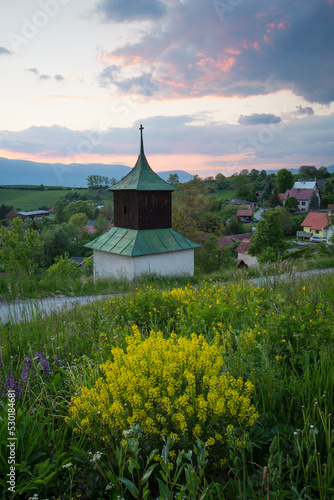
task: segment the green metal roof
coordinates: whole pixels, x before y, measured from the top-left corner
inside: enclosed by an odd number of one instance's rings
[[[162,179],[153,171],[149,165],[144,152],[142,131],[144,127],[140,126],[141,136],[141,143],[140,152],[135,167],[120,181],[109,189],[110,191],[123,190],[155,191],[173,191],[177,189]]]
[[[170,228],[163,229],[137,230],[114,227],[94,240],[84,245],[85,247],[110,253],[122,255],[131,257],[138,256],[186,250],[201,247],[201,245],[193,242]]]

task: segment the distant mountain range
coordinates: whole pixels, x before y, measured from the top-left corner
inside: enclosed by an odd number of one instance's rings
[[[90,175],[99,175],[111,178],[115,177],[118,181],[131,171],[130,167],[120,164],[112,164],[108,165],[95,163],[89,164],[77,164],[75,163],[67,165],[59,163],[55,164],[45,163],[40,163],[22,160],[13,160],[4,158],[0,158],[0,185],[34,185],[57,186],[80,187],[87,187],[87,177]],[[178,174],[180,182],[186,182],[192,179],[193,176],[187,172],[182,170],[171,170],[171,171],[156,172],[162,179],[167,180],[171,174]]]
[[[13,160],[4,158],[0,158],[0,185],[34,185],[57,186],[80,187],[87,187],[87,177],[92,174],[106,176],[109,178],[115,177],[118,181],[131,171],[130,167],[120,164],[112,164],[108,165],[95,163],[87,164],[79,164],[75,163],[67,165],[59,163],[55,164],[47,163],[40,163],[22,160]],[[178,174],[180,182],[187,182],[194,177],[184,170],[172,170],[170,171],[157,172],[162,179],[167,180],[171,174]],[[326,168],[330,173],[334,172],[334,165],[331,165]],[[298,174],[299,168],[294,169],[288,169],[294,174]],[[268,170],[267,173],[276,173],[280,170]]]

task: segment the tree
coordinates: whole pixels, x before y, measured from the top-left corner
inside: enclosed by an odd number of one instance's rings
[[[255,256],[259,256],[260,262],[261,260],[260,254],[266,250],[266,249],[271,248],[273,252],[267,251],[267,255],[271,254],[277,257],[286,249],[286,244],[280,222],[280,214],[279,210],[268,210],[262,214],[262,218],[257,225],[255,234],[251,237],[251,244],[248,250],[249,254]]]
[[[176,186],[179,182],[179,177],[177,173],[173,173],[175,174],[170,174],[168,179],[167,180],[168,183],[174,186]]]
[[[9,212],[14,211],[14,208],[15,207],[3,204],[0,207],[0,220],[6,219],[5,218],[6,216]]]
[[[216,185],[219,190],[221,189],[225,189],[229,186],[229,182],[227,178],[221,173],[218,173],[215,178]]]
[[[280,169],[277,175],[275,184],[277,188],[279,193],[285,193],[285,191],[290,189],[293,187],[294,181],[293,175],[289,170],[285,169]]]
[[[330,177],[330,173],[328,171],[326,167],[322,166],[315,172],[315,175],[316,179],[322,179]]]
[[[22,221],[22,217],[19,216],[17,211],[13,210],[9,212],[8,212],[5,217],[6,220],[8,221],[12,221],[16,218],[21,218]]]
[[[74,201],[70,203],[65,207],[64,212],[65,220],[68,222],[72,215],[73,215],[77,213],[84,213],[87,215],[88,219],[94,219],[96,214],[96,210],[95,205],[92,201],[85,201],[77,200],[79,201]]]
[[[240,217],[235,217],[228,223],[226,225],[224,229],[224,235],[242,234],[243,230],[241,222]]]
[[[293,212],[298,209],[298,200],[294,197],[292,196],[288,198],[285,201],[284,205],[285,209],[291,212]]]
[[[317,170],[315,166],[310,166],[304,165],[299,168],[299,172],[302,176],[302,177],[307,179],[308,178],[313,179]]]
[[[327,179],[322,189],[323,189],[324,194],[329,195],[334,193],[334,183],[333,185],[332,179]]]
[[[256,169],[252,169],[250,173],[250,174],[253,178],[257,178],[260,174],[260,172]]]
[[[74,214],[70,217],[69,222],[69,224],[73,224],[79,231],[82,231],[87,224],[88,220],[89,220],[87,215],[84,213],[79,213],[81,212]]]
[[[316,210],[318,209],[320,205],[319,198],[318,194],[314,191],[310,199],[309,206],[309,210]]]
[[[0,227],[0,239],[2,244],[0,247],[0,254],[3,265],[10,278],[15,279],[18,283],[24,279],[32,279],[35,275],[40,263],[42,251],[42,244],[39,232],[32,229],[25,230],[23,222],[19,217],[12,220],[12,230],[8,231],[5,227]]]
[[[269,195],[271,194],[274,187],[274,183],[271,177],[266,184],[265,189],[265,190]]]
[[[268,200],[268,206],[274,208],[282,205],[282,203],[279,196],[279,192],[276,186],[273,190],[273,191]]]
[[[65,223],[65,216],[64,209],[65,211],[65,206],[63,202],[59,201],[55,206],[56,207],[55,224],[62,224],[64,221]]]
[[[208,188],[205,182],[196,176],[192,180],[178,185],[178,190],[173,195],[172,227],[183,235],[196,242],[201,243],[204,239],[206,235],[203,233],[212,232],[219,232],[219,223],[215,213],[217,208],[216,202],[214,197],[208,193]]]
[[[102,234],[108,230],[108,221],[106,217],[102,215],[101,215],[97,218],[95,228],[94,237],[96,237]]]
[[[101,189],[108,188],[110,184],[110,181],[108,177],[99,175],[89,175],[87,178],[87,185],[89,189]]]
[[[113,211],[114,207],[113,206],[113,202],[110,202],[106,203],[100,208],[98,213],[99,213],[100,216],[103,216],[110,221],[112,219],[113,215]]]
[[[59,256],[55,258],[55,263],[50,266],[47,270],[47,277],[52,279],[55,282],[64,280],[75,279],[81,275],[81,271],[77,263],[69,259],[69,254],[65,252],[65,255]]]
[[[54,225],[42,232],[41,236],[44,247],[44,264],[46,267],[52,264],[57,256],[63,255],[67,252],[71,255],[75,254],[76,247],[80,234],[79,230],[71,224],[64,223],[60,224]]]

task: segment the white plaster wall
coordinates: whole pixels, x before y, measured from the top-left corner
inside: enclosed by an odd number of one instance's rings
[[[172,275],[188,275],[192,276],[194,273],[194,249],[166,253],[135,257],[127,257],[96,250],[93,251],[94,259],[94,280],[101,278],[111,278],[120,279],[124,277],[131,280],[138,276],[145,274],[154,273],[165,276]]]
[[[332,244],[330,240],[334,233],[334,225],[332,224],[328,229],[326,234],[326,238],[327,244]]]
[[[251,268],[258,267],[259,264],[258,263],[257,258],[248,254],[238,252],[238,259],[243,260],[246,265],[247,263],[248,268]]]

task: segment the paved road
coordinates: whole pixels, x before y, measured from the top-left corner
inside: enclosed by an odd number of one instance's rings
[[[291,279],[292,276],[289,274],[280,274],[280,275],[264,277],[256,278],[248,280],[250,283],[258,285],[267,283],[271,283],[275,281],[282,281]],[[317,269],[301,272],[296,272],[292,277],[301,278],[318,274],[329,274],[334,273],[334,268],[330,268],[326,269]]]
[[[73,307],[78,304],[83,305],[97,300],[110,298],[115,295],[97,295],[95,296],[69,297],[56,297],[40,299],[33,299],[17,300],[10,302],[6,302],[0,301],[0,322],[7,323],[8,321],[13,322],[18,322],[31,319],[39,314],[43,316],[55,312],[59,312]],[[255,285],[262,285],[266,283],[271,283],[275,280],[287,280],[292,277],[288,274],[282,274],[282,275],[257,278],[252,279],[247,281]],[[334,267],[329,269],[313,270],[302,272],[295,275],[297,278],[315,274],[334,273]]]
[[[10,302],[6,302],[0,301],[0,322],[5,323],[9,321],[14,322],[18,322],[26,320],[29,320],[40,313],[42,316],[63,310],[69,309],[79,304],[82,305],[101,299],[107,299],[110,295],[96,295],[94,296],[68,297],[64,296],[38,299],[27,299],[23,300],[21,299]]]

